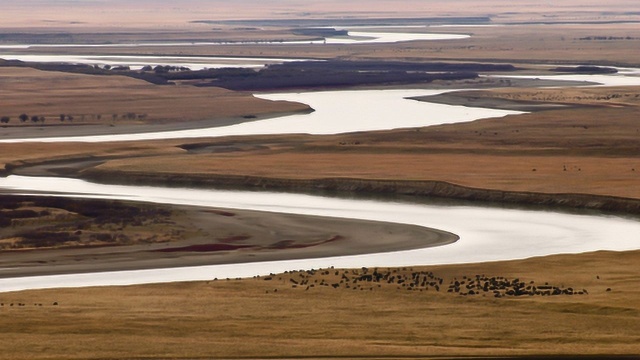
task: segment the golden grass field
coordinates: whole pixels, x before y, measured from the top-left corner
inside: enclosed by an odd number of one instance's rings
[[[160,179],[169,175],[194,176],[236,175],[281,179],[353,178],[375,180],[437,180],[474,188],[547,193],[576,193],[640,198],[636,184],[640,175],[640,164],[636,156],[638,127],[635,119],[639,110],[633,106],[618,108],[590,108],[549,111],[426,128],[328,136],[290,136],[171,141],[162,143],[162,155],[114,159],[86,171],[115,179],[121,175],[154,174]],[[202,145],[236,147],[238,151],[222,152],[189,152],[181,149],[190,142]],[[178,163],[190,163],[189,169],[179,168]]]
[[[441,291],[409,291],[397,285],[364,286],[364,290],[320,286],[292,288],[291,273],[274,276],[272,280],[256,279],[99,288],[31,291],[0,295],[5,307],[3,346],[12,359],[157,357],[161,358],[334,357],[396,357],[421,358],[443,356],[604,355],[638,353],[638,252],[562,255],[506,262],[415,268],[398,272],[431,271],[448,283],[454,279],[481,274],[588,290],[588,295],[546,297],[534,296],[494,298],[491,294],[470,297]],[[120,175],[129,172],[165,175],[186,161],[191,165],[180,174],[234,174],[283,178],[348,177],[375,179],[438,179],[474,187],[543,192],[575,192],[637,198],[636,106],[631,100],[619,107],[606,106],[550,111],[427,128],[329,136],[289,136],[162,141],[133,144],[34,145],[35,152],[28,157],[44,159],[56,147],[75,157],[116,155],[122,159],[110,160],[96,169]],[[239,151],[219,154],[188,153],[179,146],[190,144],[237,147]],[[619,93],[620,89],[585,89],[589,99]],[[530,100],[539,90],[520,90],[516,93]],[[338,282],[331,274],[312,278],[319,281]],[[585,96],[582,92],[558,99],[563,102]],[[13,154],[25,144],[5,145]]]
[[[40,290],[0,293],[0,359],[54,359],[367,358],[419,358],[516,356],[627,355],[630,359],[640,354],[640,299],[639,251],[602,252],[500,262],[392,269],[404,276],[416,271],[432,272],[443,280],[443,288],[411,291],[399,284],[319,285],[339,282],[335,268],[310,278],[315,287],[291,286],[300,273],[276,274],[270,278],[110,287]],[[43,174],[58,171],[70,176],[99,175],[122,182],[129,175],[143,174],[160,180],[177,174],[183,177],[248,176],[278,179],[354,178],[372,180],[437,180],[474,188],[522,192],[591,194],[640,199],[638,145],[639,88],[584,88],[580,89],[502,89],[458,94],[469,99],[500,99],[569,105],[573,108],[425,128],[326,136],[267,136],[123,143],[0,144],[0,162],[8,171]],[[614,0],[601,4],[572,0],[556,3],[461,0],[454,10],[448,2],[420,1],[307,1],[295,0],[244,2],[189,0],[177,2],[143,0],[134,2],[119,0],[74,3],[37,1],[2,4],[0,34],[20,34],[25,37],[56,34],[81,43],[130,41],[295,39],[289,28],[277,26],[260,29],[226,24],[216,25],[191,22],[199,20],[320,18],[363,17],[492,16],[492,21],[510,26],[425,28],[412,31],[471,34],[470,39],[348,46],[266,45],[242,46],[117,48],[120,55],[200,55],[448,61],[504,62],[528,68],[528,74],[547,70],[539,64],[584,64],[640,66],[640,20],[634,0]],[[155,85],[119,76],[100,77],[4,67],[0,69],[0,116],[11,116],[10,124],[0,129],[0,135],[44,133],[55,127],[69,127],[81,135],[90,124],[111,129],[173,123],[187,127],[195,121],[245,121],[244,115],[264,116],[309,110],[302,104],[269,102],[222,89]],[[323,221],[308,218],[286,219],[273,215],[245,214],[245,221],[210,223],[205,232],[223,231],[222,238],[248,233],[267,244],[283,233],[312,243],[335,235]],[[589,291],[581,295],[495,297],[491,294],[465,296],[444,291],[450,282],[479,274]],[[44,124],[19,123],[17,116],[22,113],[47,117]],[[87,47],[63,47],[54,49],[59,54],[87,54]],[[9,49],[3,53],[50,53],[52,48]],[[236,148],[228,153],[184,150],[196,143],[203,149]],[[74,115],[73,125],[58,120],[62,113]],[[90,48],[93,54],[113,53],[113,48]],[[52,170],[51,160],[65,160],[61,168]],[[192,240],[199,244],[211,237],[200,234]],[[105,161],[98,166],[85,164],[86,159]],[[203,225],[211,214],[194,216]],[[279,223],[276,235],[267,223]],[[364,271],[338,269],[339,274]],[[35,252],[30,261],[48,254]],[[179,223],[191,226],[192,216]],[[78,260],[58,253],[67,262]]]
[[[308,109],[307,105],[299,104],[267,101],[253,97],[251,94],[234,92],[218,88],[198,88],[178,85],[156,86],[143,81],[123,76],[95,76],[36,70],[29,68],[2,67],[0,71],[0,116],[10,116],[10,121],[4,127],[20,127],[67,126],[93,124],[108,126],[115,126],[121,124],[151,124],[205,120],[211,120],[214,125],[216,119],[238,118],[276,113],[303,111]],[[19,115],[24,113],[30,116],[46,117],[44,122],[33,123],[30,119],[23,123],[19,119]],[[60,121],[60,114],[72,115],[73,119]]]
[[[615,107],[636,106],[640,105],[640,89],[637,87],[631,87],[607,87],[606,89],[596,88],[562,88],[516,89],[510,88],[494,89],[490,91],[468,91],[458,92],[452,95],[463,97],[471,97],[475,99],[494,98],[516,101],[529,101],[533,102],[575,105],[604,106]]]
[[[191,359],[218,358],[381,358],[426,358],[444,356],[574,355],[637,354],[640,330],[639,277],[637,270],[640,254],[636,251],[623,253],[600,252],[578,255],[561,255],[507,262],[398,269],[396,275],[428,270],[444,281],[441,290],[409,291],[406,287],[382,282],[380,286],[364,282],[345,287],[320,286],[322,279],[332,283],[338,281],[333,269],[328,276],[317,273],[308,281],[316,286],[308,289],[304,286],[293,288],[289,278],[301,281],[300,273],[274,275],[271,280],[255,279],[147,285],[139,286],[29,291],[1,294],[0,359],[110,359],[133,358]],[[495,298],[493,294],[466,296],[444,291],[452,280],[476,275],[501,276],[522,281],[588,290],[588,295],[529,296]]]

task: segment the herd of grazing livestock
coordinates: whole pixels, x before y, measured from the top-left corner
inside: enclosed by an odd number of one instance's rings
[[[550,285],[549,283],[539,284],[533,281],[526,282],[518,278],[511,279],[501,276],[494,276],[478,275],[455,277],[448,279],[438,276],[430,271],[415,271],[411,268],[401,268],[381,270],[377,268],[372,269],[364,268],[358,269],[328,269],[289,271],[279,275],[271,274],[260,279],[280,284],[280,288],[289,288],[307,290],[324,287],[349,290],[372,291],[377,289],[388,288],[405,291],[432,291],[453,294],[463,296],[492,296],[497,298],[508,297],[531,296],[588,295],[587,289],[574,289],[569,287]],[[270,291],[277,292],[277,287]]]

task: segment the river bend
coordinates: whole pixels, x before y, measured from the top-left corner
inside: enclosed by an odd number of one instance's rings
[[[60,178],[38,178],[11,176],[0,180],[0,188],[17,194],[39,192],[69,196],[106,198],[254,210],[405,223],[441,229],[460,235],[460,241],[450,245],[434,248],[375,254],[299,260],[147,270],[17,278],[0,280],[0,291],[40,288],[100,285],[116,285],[242,277],[292,270],[334,266],[338,267],[409,266],[479,262],[516,259],[565,253],[577,253],[601,250],[622,251],[640,249],[640,223],[637,219],[613,216],[568,214],[559,212],[523,210],[492,207],[457,205],[434,205],[383,201],[334,198],[297,194],[262,192],[206,190],[93,184],[85,181]],[[364,119],[362,123],[374,123],[377,100],[368,103],[372,108],[371,118],[362,115],[366,106],[342,108],[338,107],[326,114],[341,123],[350,118]],[[394,96],[399,105],[390,109],[380,110],[382,124],[387,128],[399,127],[397,121],[405,116],[405,105],[419,103],[405,99],[404,94]],[[277,123],[290,121],[292,117],[265,120],[278,134],[302,120],[297,118],[291,123]],[[607,76],[602,80],[640,83],[640,77],[630,76]],[[492,115],[478,115],[477,109],[459,107],[470,114],[459,122]],[[421,107],[418,112],[421,119],[436,117],[438,112],[432,113]],[[223,136],[230,129],[216,128],[222,132],[216,135],[198,130],[200,136]],[[357,129],[330,129],[326,132],[354,131]],[[344,97],[344,93],[333,93],[333,99]],[[307,94],[287,94],[293,99]],[[261,123],[257,121],[241,126],[254,126]],[[284,95],[272,94],[267,96],[277,98]],[[293,132],[302,131],[297,127]],[[244,129],[235,134],[243,134]],[[405,126],[424,126],[418,124]]]
[[[245,191],[232,191],[95,184],[73,179],[10,176],[0,180],[0,187],[15,193],[43,192],[67,196],[132,200],[162,203],[240,209],[393,222],[430,227],[452,232],[461,237],[456,243],[440,247],[384,253],[312,259],[131,271],[0,279],[0,292],[36,288],[89,286],[96,285],[124,285],[157,282],[182,281],[245,277],[293,270],[335,266],[344,268],[407,266],[465,263],[518,259],[564,253],[577,253],[601,250],[622,251],[640,249],[640,223],[635,219],[613,216],[583,215],[546,211],[539,211],[465,205],[442,205],[336,198],[301,194]]]

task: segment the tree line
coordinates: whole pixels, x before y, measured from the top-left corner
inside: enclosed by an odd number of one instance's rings
[[[27,123],[27,122],[44,124],[46,120],[52,118],[52,116],[34,115],[30,115],[23,113],[16,118],[22,123]],[[112,122],[119,119],[136,120],[142,120],[147,118],[148,114],[139,114],[132,112],[120,114],[112,114],[110,118]],[[77,118],[73,115],[67,114],[60,114],[60,115],[53,117],[61,122],[72,122]],[[80,121],[85,121],[89,117],[93,120],[97,120],[99,121],[103,119],[103,114],[93,114],[89,115],[83,114],[81,115],[77,115],[80,119]],[[13,119],[9,116],[0,116],[0,124],[7,124]]]

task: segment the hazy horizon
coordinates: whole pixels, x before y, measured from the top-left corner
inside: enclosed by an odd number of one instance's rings
[[[231,2],[223,0],[186,0],[177,2],[168,0],[141,0],[135,1],[119,0],[25,0],[2,5],[0,28],[48,28],[65,26],[78,27],[83,25],[102,27],[183,26],[195,20],[268,19],[293,18],[391,17],[468,16],[496,16],[500,14],[509,14],[509,16],[521,16],[524,20],[543,19],[553,19],[553,14],[562,14],[566,16],[579,13],[605,11],[614,13],[618,16],[638,16],[628,11],[638,4],[633,0],[613,0],[603,4],[582,0],[571,0],[560,3],[542,2],[531,0],[514,2],[506,0],[459,0],[454,2],[437,0],[412,0],[399,2],[390,0],[360,0],[348,1],[328,0],[311,2],[302,0],[238,0]]]

